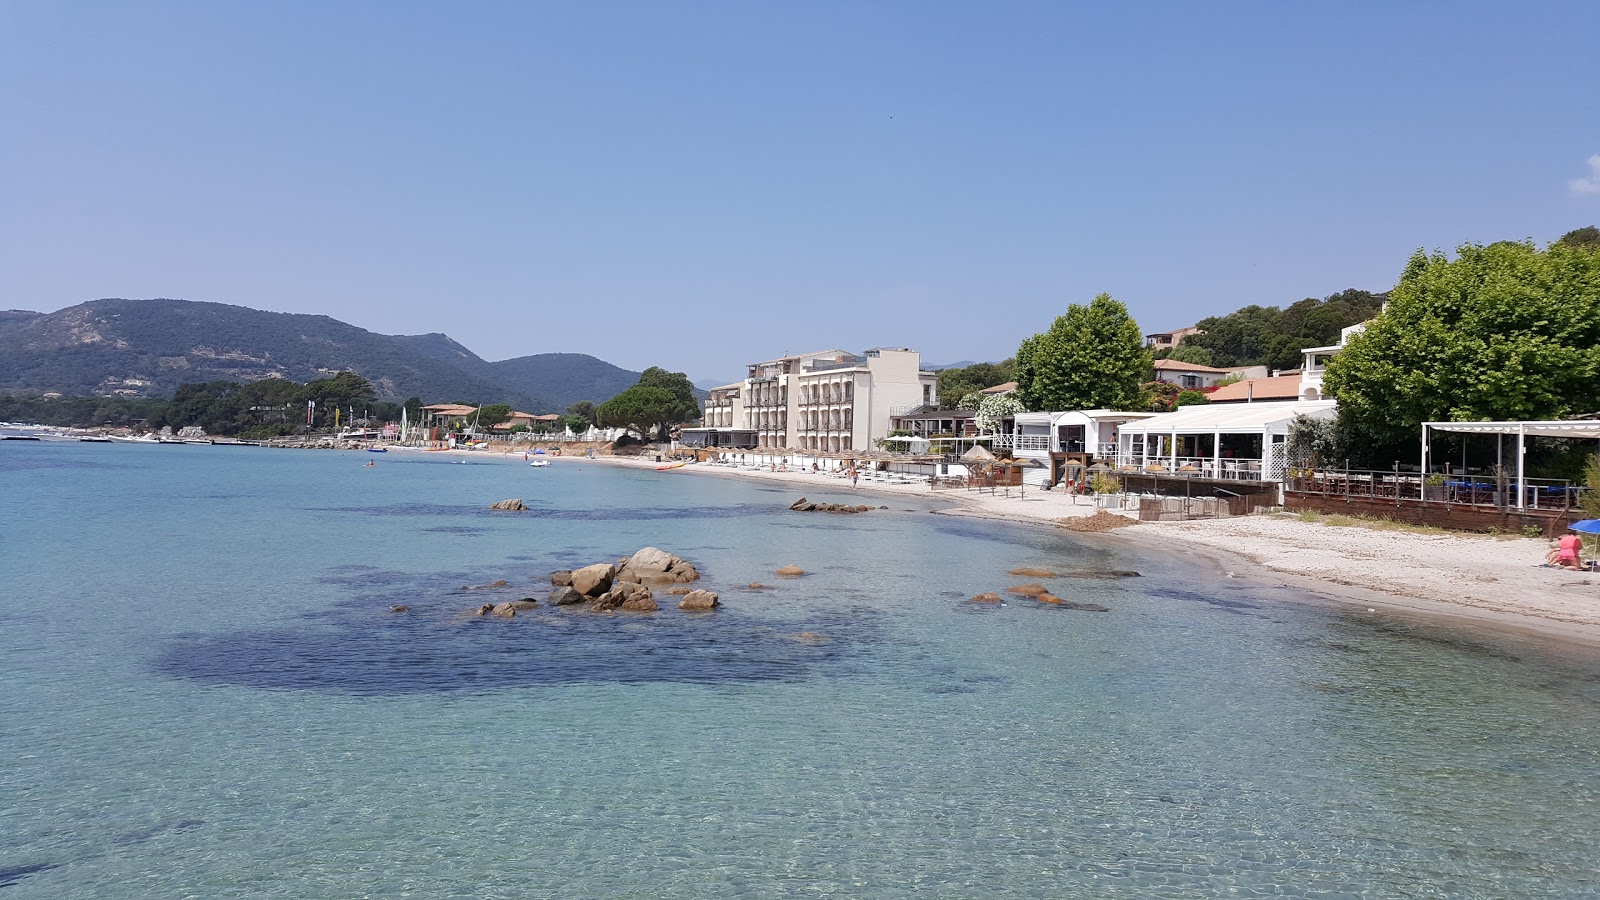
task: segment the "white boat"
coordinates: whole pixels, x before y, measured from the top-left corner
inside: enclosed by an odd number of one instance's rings
[[[530,467],[548,467],[550,464],[549,460],[541,458],[537,458],[530,461]]]
[[[150,444],[159,443],[155,437],[150,435],[136,436],[126,436],[112,435],[111,440],[117,443],[129,443]]]

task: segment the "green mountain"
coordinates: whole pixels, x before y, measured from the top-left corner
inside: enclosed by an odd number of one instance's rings
[[[372,382],[381,399],[399,402],[416,395],[428,402],[506,403],[529,412],[559,411],[579,399],[600,403],[637,381],[638,375],[583,354],[547,354],[489,363],[445,335],[394,336],[377,334],[325,316],[268,312],[223,304],[164,299],[104,299],[45,314],[17,310],[0,312],[0,388],[84,396],[169,397],[179,384],[215,380],[246,381],[279,377],[305,382],[344,370],[356,371]]]

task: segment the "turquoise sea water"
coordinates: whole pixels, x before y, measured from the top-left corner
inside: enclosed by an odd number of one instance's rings
[[[1230,895],[1441,897],[1597,896],[1600,877],[1600,663],[1590,651],[1314,603],[1101,539],[943,517],[903,500],[854,518],[787,512],[795,492],[724,478],[622,470],[568,460],[543,470],[486,460],[458,463],[401,454],[311,453],[213,446],[0,444],[0,565],[0,897],[1192,897]],[[461,618],[482,601],[545,595],[549,570],[616,558],[648,544],[694,559],[726,603],[717,613],[596,614],[543,608],[511,620]],[[1057,594],[1111,607],[1103,614],[1020,604],[974,609],[963,598],[1020,581],[1005,572],[1018,564],[1144,571],[1142,579],[1056,579]],[[483,506],[520,496],[535,512],[495,515]],[[785,582],[770,572],[792,562],[815,574]],[[505,578],[505,591],[460,590]]]

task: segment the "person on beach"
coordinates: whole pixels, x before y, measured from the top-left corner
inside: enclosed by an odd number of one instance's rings
[[[847,473],[853,487],[856,487],[858,483],[859,474],[857,469],[853,465],[848,469]]]
[[[1570,531],[1560,539],[1557,547],[1556,562],[1557,567],[1577,570],[1581,569],[1579,558],[1579,552],[1581,548],[1581,538],[1574,532]]]

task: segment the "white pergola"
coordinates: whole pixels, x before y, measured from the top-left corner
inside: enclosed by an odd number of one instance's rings
[[[1425,477],[1429,470],[1433,431],[1469,434],[1491,434],[1497,436],[1498,458],[1502,466],[1504,453],[1503,440],[1507,435],[1517,437],[1516,459],[1517,509],[1524,509],[1526,504],[1525,475],[1525,460],[1526,440],[1528,436],[1552,437],[1585,440],[1600,440],[1600,420],[1554,420],[1547,421],[1449,422],[1426,422],[1422,423],[1421,453],[1422,471]]]

